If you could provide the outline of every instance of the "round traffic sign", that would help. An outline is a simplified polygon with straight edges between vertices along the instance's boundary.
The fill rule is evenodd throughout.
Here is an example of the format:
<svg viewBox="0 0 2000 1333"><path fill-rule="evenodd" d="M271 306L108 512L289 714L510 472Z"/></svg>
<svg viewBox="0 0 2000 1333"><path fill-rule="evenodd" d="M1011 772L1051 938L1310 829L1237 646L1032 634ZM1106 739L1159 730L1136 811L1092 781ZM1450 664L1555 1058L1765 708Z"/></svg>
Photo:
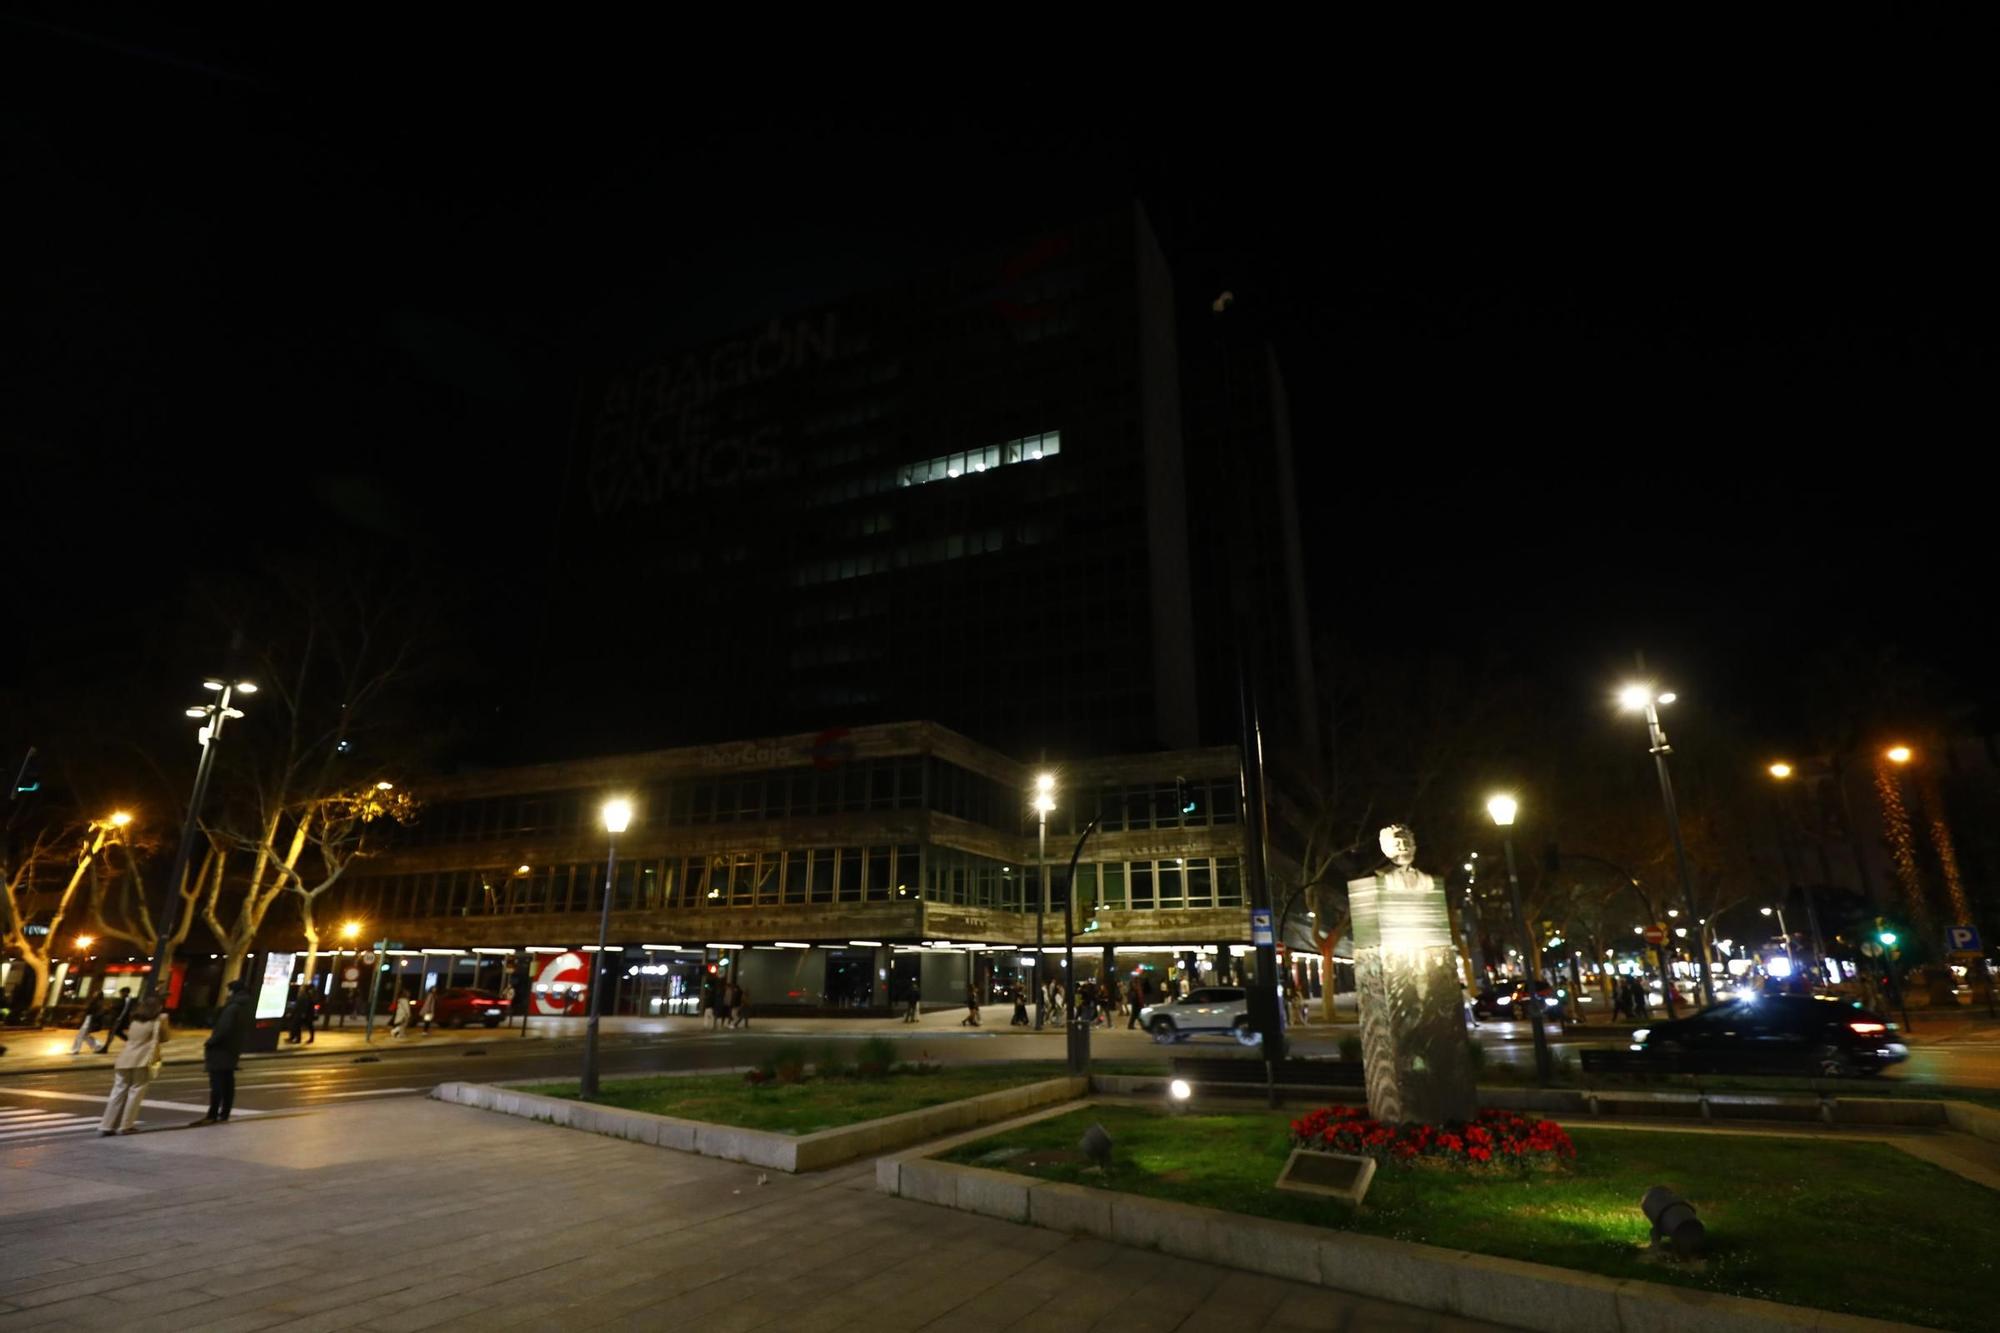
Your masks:
<svg viewBox="0 0 2000 1333"><path fill-rule="evenodd" d="M1651 945L1661 945L1667 940L1667 931L1664 926L1655 924L1646 928L1644 935L1645 940Z"/></svg>
<svg viewBox="0 0 2000 1333"><path fill-rule="evenodd" d="M343 979L350 982L358 980L360 973L358 967L350 966L343 970Z"/></svg>

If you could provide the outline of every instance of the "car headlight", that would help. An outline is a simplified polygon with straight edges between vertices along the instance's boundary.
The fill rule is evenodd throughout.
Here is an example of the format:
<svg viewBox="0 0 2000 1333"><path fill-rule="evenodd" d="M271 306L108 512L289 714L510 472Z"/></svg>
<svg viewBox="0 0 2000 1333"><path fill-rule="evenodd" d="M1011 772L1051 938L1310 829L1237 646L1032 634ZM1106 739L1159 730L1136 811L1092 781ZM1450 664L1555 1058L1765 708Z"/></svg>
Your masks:
<svg viewBox="0 0 2000 1333"><path fill-rule="evenodd" d="M1650 1034L1650 1028L1638 1028L1633 1031L1632 1036L1632 1040L1634 1044L1643 1044L1648 1038Z"/></svg>

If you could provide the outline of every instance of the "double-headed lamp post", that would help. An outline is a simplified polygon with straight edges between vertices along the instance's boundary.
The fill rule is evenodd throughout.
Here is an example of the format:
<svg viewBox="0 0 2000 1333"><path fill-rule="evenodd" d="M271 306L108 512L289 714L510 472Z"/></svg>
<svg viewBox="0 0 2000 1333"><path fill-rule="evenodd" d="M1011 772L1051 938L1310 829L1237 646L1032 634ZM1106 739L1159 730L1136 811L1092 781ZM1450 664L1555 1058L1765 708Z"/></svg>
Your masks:
<svg viewBox="0 0 2000 1333"><path fill-rule="evenodd" d="M1525 915L1520 894L1515 854L1511 830L1518 810L1518 802L1510 795L1500 794L1488 799L1487 810L1495 825L1502 828L1512 909L1523 945L1523 959L1529 975L1529 1009L1534 1040L1538 1082L1545 1086L1552 1081L1552 1060L1547 1038L1543 1000L1539 992L1540 972L1539 961L1540 949Z"/></svg>
<svg viewBox="0 0 2000 1333"><path fill-rule="evenodd" d="M1036 935L1036 951L1032 977L1035 994L1035 1028L1040 1031L1044 1025L1043 984L1041 977L1044 941L1044 924L1049 898L1047 872L1046 842L1048 815L1054 809L1055 777L1045 771L1036 777L1033 805L1038 817L1038 849ZM1067 1021L1073 1002L1073 995L1065 988L1065 1016ZM1066 951L1069 943L1066 937Z"/></svg>
<svg viewBox="0 0 2000 1333"><path fill-rule="evenodd" d="M1791 942L1782 907L1765 906L1760 909L1760 914L1768 917L1775 914L1783 940L1786 958L1793 974L1796 975L1796 965Z"/></svg>
<svg viewBox="0 0 2000 1333"><path fill-rule="evenodd" d="M140 992L142 1000L159 992L170 964L172 934L168 924L176 917L173 908L188 867L193 842L212 771L217 745L226 721L244 716L242 711L232 706L236 696L254 694L258 688L252 681L207 678L202 686L216 696L213 702L186 708L187 716L205 721L197 736L201 748L194 785L169 874L164 884L154 957Z"/></svg>
<svg viewBox="0 0 2000 1333"><path fill-rule="evenodd" d="M1659 719L1658 706L1674 703L1677 696L1671 692L1656 693L1650 684L1630 684L1621 689L1619 700L1624 709L1643 713L1649 729L1650 753L1654 756L1665 811L1674 848L1684 907L1690 920L1700 919L1693 900L1691 877L1667 761L1672 751ZM1712 976L1705 946L1698 949L1698 974L1705 1003L1715 1002ZM1671 977L1665 981L1671 987Z"/></svg>
<svg viewBox="0 0 2000 1333"><path fill-rule="evenodd" d="M599 1090L598 1052L603 954L608 944L608 930L615 879L617 837L628 829L633 811L632 801L624 798L612 798L601 807L602 824L607 834L607 868L600 917L598 944L592 964L585 1049L580 1091L583 1098L595 1098Z"/></svg>

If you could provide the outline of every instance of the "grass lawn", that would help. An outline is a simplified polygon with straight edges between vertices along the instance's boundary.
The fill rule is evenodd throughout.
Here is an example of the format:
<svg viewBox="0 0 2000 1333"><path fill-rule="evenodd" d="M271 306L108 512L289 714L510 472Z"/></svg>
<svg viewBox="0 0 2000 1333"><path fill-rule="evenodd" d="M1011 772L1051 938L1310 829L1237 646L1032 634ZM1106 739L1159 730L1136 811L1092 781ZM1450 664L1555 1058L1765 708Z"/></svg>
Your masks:
<svg viewBox="0 0 2000 1333"><path fill-rule="evenodd" d="M1571 1127L1578 1156L1566 1171L1517 1177L1463 1175L1435 1169L1382 1166L1359 1212L1337 1202L1275 1191L1272 1185L1289 1150L1289 1115L1275 1112L1174 1116L1147 1108L1100 1106L980 1140L946 1155L948 1160L1235 1211L1590 1271L1948 1328L1992 1328L1994 1279L2000 1276L2000 1195L1882 1144ZM1637 1201L1654 1183L1674 1186L1696 1206L1708 1230L1710 1254L1699 1273L1641 1257L1648 1230ZM1113 1166L1103 1175L1080 1165L1011 1166L1012 1151L1072 1148L1092 1120L1102 1123L1115 1142Z"/></svg>
<svg viewBox="0 0 2000 1333"><path fill-rule="evenodd" d="M1058 1076L1059 1064L950 1065L931 1072L897 1071L879 1078L811 1079L801 1084L752 1086L742 1074L603 1080L598 1102L615 1107L746 1128L796 1134L846 1126ZM576 1099L580 1086L573 1081L526 1086L521 1090L547 1096Z"/></svg>

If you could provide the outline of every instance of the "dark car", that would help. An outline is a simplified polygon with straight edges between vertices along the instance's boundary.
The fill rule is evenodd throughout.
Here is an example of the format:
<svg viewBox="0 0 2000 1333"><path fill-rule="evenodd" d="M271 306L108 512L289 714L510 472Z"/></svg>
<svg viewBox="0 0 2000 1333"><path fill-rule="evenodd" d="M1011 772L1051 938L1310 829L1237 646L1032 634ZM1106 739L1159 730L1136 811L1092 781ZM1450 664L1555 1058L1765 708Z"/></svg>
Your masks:
<svg viewBox="0 0 2000 1333"><path fill-rule="evenodd" d="M1908 1047L1896 1038L1894 1023L1854 1002L1830 996L1769 995L1737 998L1712 1005L1687 1018L1636 1028L1631 1048L1651 1054L1670 1067L1680 1070L1803 1074L1830 1077L1875 1073L1908 1057Z"/></svg>
<svg viewBox="0 0 2000 1333"><path fill-rule="evenodd" d="M1503 1019L1526 1018L1530 1016L1528 1005L1530 990L1526 983L1518 983L1497 988L1488 988L1476 993L1473 1002L1474 1017L1482 1019ZM1559 1000L1550 984L1544 981L1538 988L1545 1010L1552 1018L1559 1013Z"/></svg>
<svg viewBox="0 0 2000 1333"><path fill-rule="evenodd" d="M490 1028L498 1026L506 1018L506 1006L495 992L471 988L443 988L438 991L434 1020L444 1028L463 1028L474 1021Z"/></svg>

